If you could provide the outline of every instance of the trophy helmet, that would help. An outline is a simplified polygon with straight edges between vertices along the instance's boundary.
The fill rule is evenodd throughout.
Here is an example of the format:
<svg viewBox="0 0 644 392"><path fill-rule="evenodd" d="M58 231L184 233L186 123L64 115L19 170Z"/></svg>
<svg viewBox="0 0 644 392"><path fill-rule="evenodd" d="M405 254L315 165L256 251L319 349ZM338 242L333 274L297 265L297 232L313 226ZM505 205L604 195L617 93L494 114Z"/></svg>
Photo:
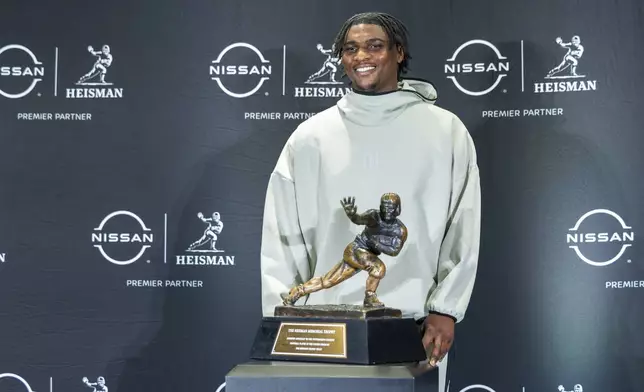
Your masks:
<svg viewBox="0 0 644 392"><path fill-rule="evenodd" d="M381 204L385 202L389 202L393 203L396 207L396 214L400 214L401 208L401 202L400 197L398 194L394 193L386 193L381 196Z"/></svg>

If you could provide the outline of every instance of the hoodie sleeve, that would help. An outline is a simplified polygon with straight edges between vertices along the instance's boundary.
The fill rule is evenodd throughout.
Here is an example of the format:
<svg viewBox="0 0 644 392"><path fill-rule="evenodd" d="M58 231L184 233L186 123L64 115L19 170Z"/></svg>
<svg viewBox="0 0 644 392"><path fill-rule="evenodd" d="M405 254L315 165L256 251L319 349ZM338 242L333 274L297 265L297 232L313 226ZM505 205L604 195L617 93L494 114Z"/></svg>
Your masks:
<svg viewBox="0 0 644 392"><path fill-rule="evenodd" d="M473 289L478 263L480 236L480 227L481 213L479 172L477 163L475 146L467 130L460 120L455 117L453 126L456 136L453 158L453 174L450 207L446 229L439 254L436 284L430 291L426 309L431 313L439 313L450 316L460 323L464 317Z"/></svg>
<svg viewBox="0 0 644 392"><path fill-rule="evenodd" d="M275 168L269 179L264 207L260 258L261 268L261 285L262 307L263 316L273 316L275 306L283 304L280 294L288 292L294 284L300 283L308 278L310 270L307 253L299 219L295 193L295 186L292 174L292 152L290 143L287 143L281 153Z"/></svg>

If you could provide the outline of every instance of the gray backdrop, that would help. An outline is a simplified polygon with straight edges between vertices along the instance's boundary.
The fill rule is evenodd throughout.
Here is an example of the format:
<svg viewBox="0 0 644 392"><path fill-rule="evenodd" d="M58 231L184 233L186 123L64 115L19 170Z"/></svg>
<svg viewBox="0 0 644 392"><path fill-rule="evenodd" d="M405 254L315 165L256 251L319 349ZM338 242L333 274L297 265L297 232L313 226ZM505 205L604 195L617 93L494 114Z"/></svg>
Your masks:
<svg viewBox="0 0 644 392"><path fill-rule="evenodd" d="M450 391L499 392L568 391L637 391L644 387L644 318L641 305L644 269L637 233L642 224L642 127L643 7L640 1L405 1L194 1L183 3L163 1L4 1L0 15L0 262L0 391L93 391L81 380L103 378L110 391L216 391L233 365L246 360L260 318L259 257L262 212L268 176L286 139L302 119L334 104L347 85L340 72L306 83L308 77L325 66L326 56L315 45L328 49L342 22L355 13L372 9L393 13L403 20L411 31L411 76L432 80L440 94L437 104L461 116L476 142L481 175L483 206L480 270L467 317L457 328L457 345ZM216 246L223 252L187 251L208 227L197 215L207 218L219 211L224 226ZM578 35L583 53L573 46L577 77L567 68L549 78L548 72L566 60L569 49L556 42L569 43Z"/></svg>

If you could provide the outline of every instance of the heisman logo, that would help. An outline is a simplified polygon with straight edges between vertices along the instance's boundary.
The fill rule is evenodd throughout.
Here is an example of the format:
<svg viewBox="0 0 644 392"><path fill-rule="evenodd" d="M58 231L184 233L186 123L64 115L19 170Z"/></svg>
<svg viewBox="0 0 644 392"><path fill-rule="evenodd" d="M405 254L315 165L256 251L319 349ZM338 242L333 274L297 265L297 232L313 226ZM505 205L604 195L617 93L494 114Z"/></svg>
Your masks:
<svg viewBox="0 0 644 392"><path fill-rule="evenodd" d="M105 77L107 73L107 70L111 65L113 61L113 56L110 52L110 47L104 44L100 51L95 51L92 46L88 46L87 51L97 58L91 70L81 77L77 83L79 85L111 85L113 84L105 81ZM97 76L99 77L99 82L88 82Z"/></svg>
<svg viewBox="0 0 644 392"><path fill-rule="evenodd" d="M294 96L300 98L341 98L352 90L350 87L341 87L345 83L337 80L338 72L341 66L341 62L340 58L334 55L335 47L333 44L330 49L324 49L323 45L318 43L316 47L319 52L326 56L325 60L317 71L308 77L304 84L308 86L298 86L294 88Z"/></svg>
<svg viewBox="0 0 644 392"><path fill-rule="evenodd" d="M578 75L576 71L579 61L583 54L584 50L583 44L581 45L579 36L573 36L570 43L564 43L561 37L556 38L555 42L563 48L567 49L567 53L563 57L562 62L557 66L548 72L546 79L563 78L580 78L585 76L583 75ZM570 71L568 75L553 76L567 69L570 68Z"/></svg>
<svg viewBox="0 0 644 392"><path fill-rule="evenodd" d="M66 98L70 99L89 98L93 99L114 98L123 98L123 88L118 88L106 87L114 84L105 79L108 72L113 63L114 58L109 45L103 45L100 50L95 50L91 45L87 47L87 51L96 58L90 70L82 76L76 83L77 86L82 86L84 87L66 88Z"/></svg>
<svg viewBox="0 0 644 392"><path fill-rule="evenodd" d="M572 37L570 42L564 42L560 36L555 39L556 44L567 51L563 56L562 61L555 67L548 72L544 79L554 81L550 82L540 82L534 83L534 93L559 92L594 91L597 89L597 80L581 80L587 76L576 72L585 50L581 42L580 36L576 35Z"/></svg>
<svg viewBox="0 0 644 392"><path fill-rule="evenodd" d="M336 80L336 76L340 63L340 59L332 54L336 46L332 45L332 49L324 49L322 44L317 44L317 48L322 54L327 56L319 70L313 74L306 80L305 84L341 84L343 83ZM328 80L320 80L320 79L328 74Z"/></svg>
<svg viewBox="0 0 644 392"><path fill-rule="evenodd" d="M235 255L214 255L217 253L225 253L225 250L217 247L217 243L219 236L222 232L224 225L219 212L213 212L210 216L206 217L202 212L198 212L197 217L202 223L205 226L200 236L188 246L185 252L197 254L195 255L176 255L176 265L201 265L224 266L235 266Z"/></svg>
<svg viewBox="0 0 644 392"><path fill-rule="evenodd" d="M223 222L221 221L219 212L213 212L211 218L205 218L202 212L198 212L198 219L205 223L206 227L201 237L190 245L187 250L189 252L222 252L224 251L216 248L216 242L223 229ZM196 249L206 244L208 244L208 249Z"/></svg>
<svg viewBox="0 0 644 392"><path fill-rule="evenodd" d="M99 376L96 381L97 382L90 382L88 378L83 376L82 381L87 387L92 388L93 388L93 392L108 392L108 388L105 383L105 378L101 376Z"/></svg>

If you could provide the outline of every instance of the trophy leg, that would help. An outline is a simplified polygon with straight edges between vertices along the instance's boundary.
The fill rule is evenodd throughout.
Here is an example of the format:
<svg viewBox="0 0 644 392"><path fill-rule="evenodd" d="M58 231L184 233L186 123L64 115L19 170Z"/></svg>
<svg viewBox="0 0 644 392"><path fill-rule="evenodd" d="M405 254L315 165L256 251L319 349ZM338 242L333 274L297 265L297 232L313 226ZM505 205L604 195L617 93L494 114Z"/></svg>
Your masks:
<svg viewBox="0 0 644 392"><path fill-rule="evenodd" d="M384 277L386 269L385 264L380 259L375 256L371 256L367 261L367 266L366 270L369 274L366 283L366 288L364 301L363 303L364 307L374 308L386 306L377 298L376 291L381 279Z"/></svg>
<svg viewBox="0 0 644 392"><path fill-rule="evenodd" d="M330 270L323 276L315 277L302 284L293 287L288 294L282 294L283 305L288 306L293 306L301 297L321 290L330 288L335 286L356 274L359 270L351 266L344 261L340 261Z"/></svg>

